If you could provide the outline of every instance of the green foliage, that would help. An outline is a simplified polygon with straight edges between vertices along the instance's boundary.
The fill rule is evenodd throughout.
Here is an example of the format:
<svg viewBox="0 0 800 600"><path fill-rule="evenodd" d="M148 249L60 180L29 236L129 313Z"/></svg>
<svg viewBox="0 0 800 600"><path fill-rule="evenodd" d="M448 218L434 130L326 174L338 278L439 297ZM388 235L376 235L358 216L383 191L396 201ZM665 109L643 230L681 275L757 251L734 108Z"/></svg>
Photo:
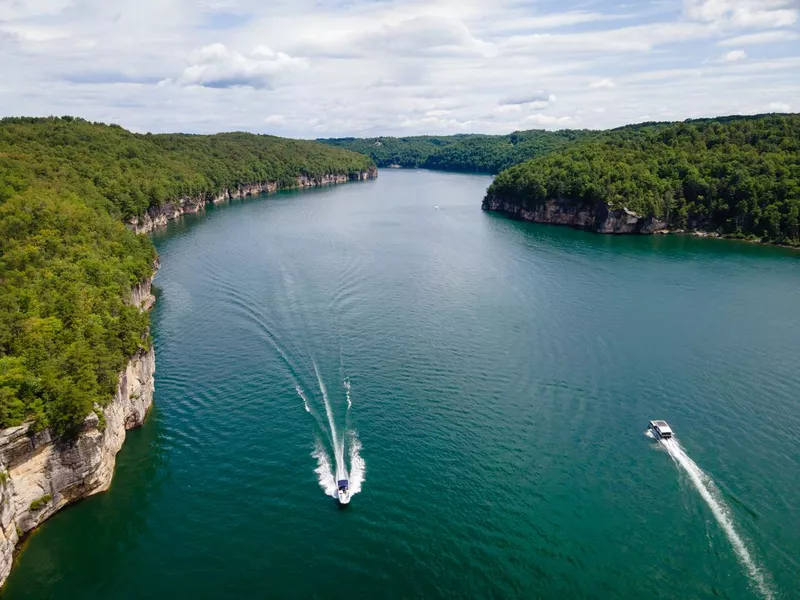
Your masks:
<svg viewBox="0 0 800 600"><path fill-rule="evenodd" d="M35 512L45 507L52 499L52 494L46 494L41 497L31 502L30 507L30 512Z"/></svg>
<svg viewBox="0 0 800 600"><path fill-rule="evenodd" d="M791 245L800 245L800 115L766 115L762 116L707 119L671 124L650 124L613 130L511 168L501 173L489 188L487 195L505 202L530 207L551 198L574 198L588 203L605 202L614 207L625 207L643 216L657 216L675 227L717 230L724 234L745 239L760 239Z"/></svg>
<svg viewBox="0 0 800 600"><path fill-rule="evenodd" d="M475 135L431 136L364 138L334 138L317 140L323 143L367 154L381 167L397 166L411 168L417 167L444 170L468 172L496 173L508 167L532 158L552 152L574 142L596 134L585 130L567 130L552 132L541 130L530 130L504 135Z"/></svg>
<svg viewBox="0 0 800 600"><path fill-rule="evenodd" d="M129 358L140 349L149 347L148 317L124 302L132 286L151 275L156 252L148 237L133 235L119 220L143 215L148 208L185 195L215 194L227 187L271 181L290 186L301 175L350 174L370 168L374 163L365 156L315 143L239 133L210 136L168 135L137 135L120 128L69 118L10 118L0 120L0 428L35 420L35 428L53 427L58 434L76 427L96 405L106 406L116 389L118 375Z"/></svg>
<svg viewBox="0 0 800 600"><path fill-rule="evenodd" d="M10 477L7 471L3 470L1 471L0 472L0 485L3 485L7 483Z"/></svg>
<svg viewBox="0 0 800 600"><path fill-rule="evenodd" d="M148 208L187 195L217 194L223 189L245 184L274 181L284 186L293 184L298 176L316 177L327 174L351 174L369 169L373 164L367 157L343 150L329 148L318 143L243 133L227 133L209 136L177 134L155 135L137 135L118 127L91 123L80 119L68 118L8 118L0 120L0 203L37 181L45 181L56 189L69 189L81 195L102 198L106 210L124 218L143 215Z"/></svg>
<svg viewBox="0 0 800 600"><path fill-rule="evenodd" d="M95 413L98 418L98 427L97 425L99 431L105 431L107 424L106 416L102 407L95 407Z"/></svg>

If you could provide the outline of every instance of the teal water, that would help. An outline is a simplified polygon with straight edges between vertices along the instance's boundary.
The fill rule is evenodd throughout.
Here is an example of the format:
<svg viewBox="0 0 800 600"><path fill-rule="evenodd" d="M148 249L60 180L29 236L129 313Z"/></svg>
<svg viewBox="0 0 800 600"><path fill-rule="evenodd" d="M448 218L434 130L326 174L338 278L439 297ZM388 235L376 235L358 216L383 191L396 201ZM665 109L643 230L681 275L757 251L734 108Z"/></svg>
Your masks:
<svg viewBox="0 0 800 600"><path fill-rule="evenodd" d="M129 433L111 490L58 514L29 539L3 593L4 598L217 598L221 597L414 598L793 598L800 584L800 310L800 253L746 244L678 237L611 237L511 221L479 210L489 177L385 170L377 181L248 200L185 219L155 237L162 261L152 326L157 355L155 408L143 429ZM319 484L335 473L323 383L344 462L362 488L343 511ZM644 435L646 422L663 417L675 428L682 451L703 473L691 473L663 447ZM730 528L747 552L744 560L725 527ZM713 512L697 480L721 513Z"/></svg>

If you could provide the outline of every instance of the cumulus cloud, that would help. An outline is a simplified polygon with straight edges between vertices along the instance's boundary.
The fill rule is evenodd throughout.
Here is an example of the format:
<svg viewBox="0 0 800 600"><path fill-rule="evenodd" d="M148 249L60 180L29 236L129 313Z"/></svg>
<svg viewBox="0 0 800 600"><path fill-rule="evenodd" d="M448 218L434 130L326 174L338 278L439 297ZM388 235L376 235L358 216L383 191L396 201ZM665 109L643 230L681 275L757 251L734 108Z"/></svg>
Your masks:
<svg viewBox="0 0 800 600"><path fill-rule="evenodd" d="M743 50L734 50L724 54L721 58L721 62L734 62L746 59L748 54Z"/></svg>
<svg viewBox="0 0 800 600"><path fill-rule="evenodd" d="M611 79L602 79L593 82L589 84L589 88L594 89L611 89L616 87L615 83Z"/></svg>
<svg viewBox="0 0 800 600"><path fill-rule="evenodd" d="M306 59L292 57L282 52L276 52L266 46L258 46L246 55L229 49L219 42L196 50L189 56L188 65L177 80L180 85L196 85L214 88L245 87L260 88L270 88L275 77L279 74L308 67Z"/></svg>

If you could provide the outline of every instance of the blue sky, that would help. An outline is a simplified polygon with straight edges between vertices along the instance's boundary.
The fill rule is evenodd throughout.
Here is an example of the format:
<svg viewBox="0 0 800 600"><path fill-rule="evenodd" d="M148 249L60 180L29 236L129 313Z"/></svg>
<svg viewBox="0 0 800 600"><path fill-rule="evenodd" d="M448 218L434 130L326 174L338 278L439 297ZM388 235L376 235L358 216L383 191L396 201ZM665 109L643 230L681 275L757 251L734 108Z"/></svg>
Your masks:
<svg viewBox="0 0 800 600"><path fill-rule="evenodd" d="M67 114L119 124L136 131L207 132L241 130L297 137L445 134L469 132L504 133L519 129L604 128L648 120L671 120L714 115L800 111L800 0L698 0L620 1L428 0L424 1L224 0L0 0L0 112L3 116Z"/></svg>

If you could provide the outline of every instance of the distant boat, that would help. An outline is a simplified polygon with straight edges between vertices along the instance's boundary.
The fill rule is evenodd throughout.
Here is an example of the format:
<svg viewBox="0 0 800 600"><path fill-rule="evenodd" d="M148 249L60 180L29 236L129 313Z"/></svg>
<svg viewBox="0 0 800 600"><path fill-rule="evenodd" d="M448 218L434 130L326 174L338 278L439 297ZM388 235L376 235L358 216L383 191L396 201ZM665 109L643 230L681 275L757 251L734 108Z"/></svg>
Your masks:
<svg viewBox="0 0 800 600"><path fill-rule="evenodd" d="M337 497L340 504L345 505L349 503L351 497L349 489L348 480L339 480L337 484Z"/></svg>

